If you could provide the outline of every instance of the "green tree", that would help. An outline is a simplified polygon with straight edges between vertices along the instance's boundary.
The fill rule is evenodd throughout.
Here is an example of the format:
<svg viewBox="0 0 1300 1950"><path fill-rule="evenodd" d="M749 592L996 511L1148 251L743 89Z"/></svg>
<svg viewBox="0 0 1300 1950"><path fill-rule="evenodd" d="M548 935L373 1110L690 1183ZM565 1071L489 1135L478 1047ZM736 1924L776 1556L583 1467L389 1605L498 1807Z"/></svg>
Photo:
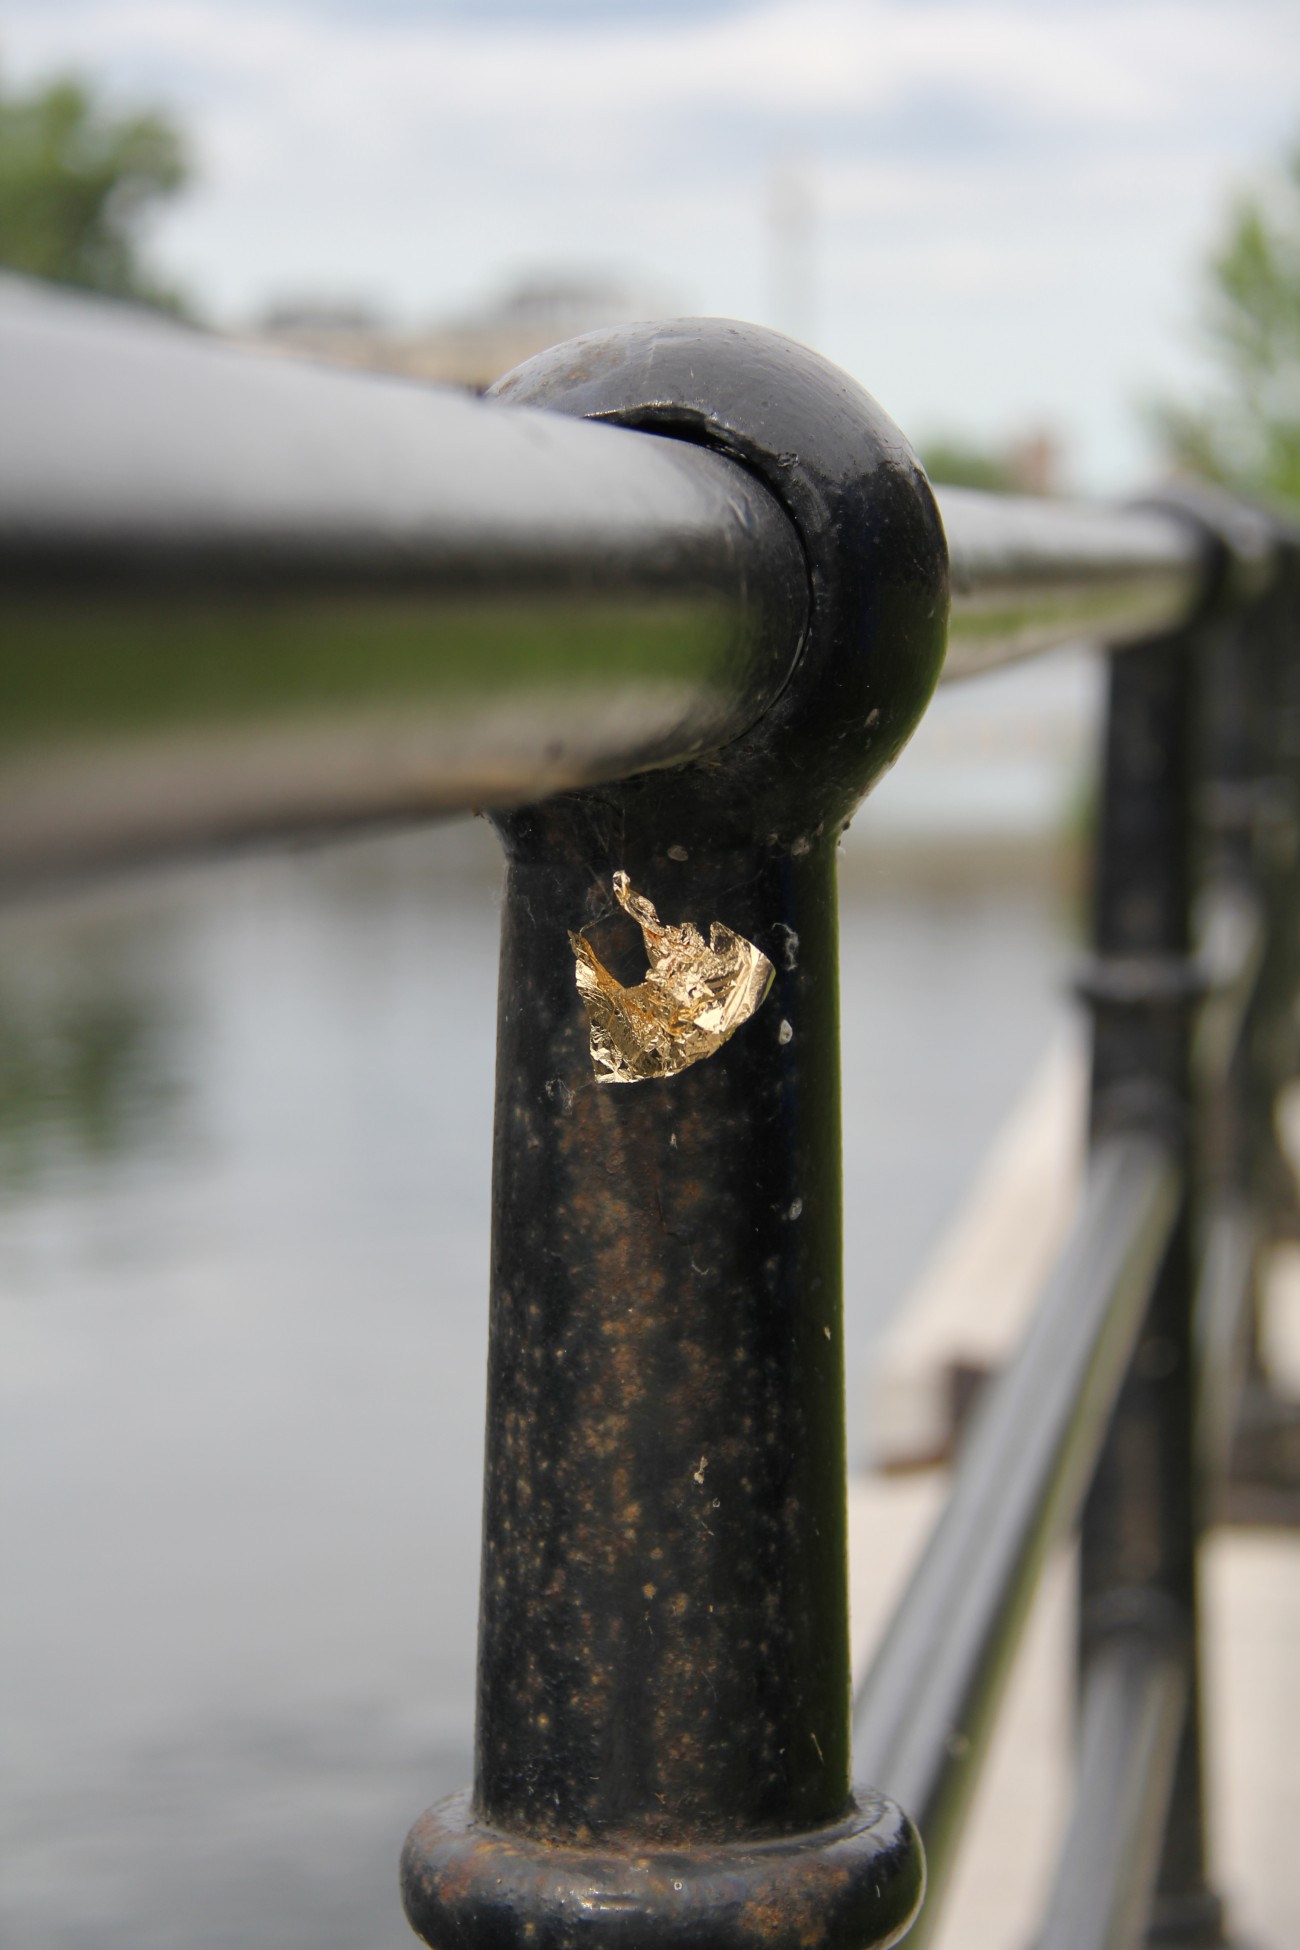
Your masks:
<svg viewBox="0 0 1300 1950"><path fill-rule="evenodd" d="M1009 458L957 438L936 437L922 445L920 456L927 475L934 482L995 492L1013 492L1018 484Z"/></svg>
<svg viewBox="0 0 1300 1950"><path fill-rule="evenodd" d="M1242 199L1234 210L1223 246L1209 261L1205 338L1219 371L1218 391L1201 411L1166 405L1157 409L1157 422L1173 459L1192 472L1259 495L1300 503L1300 145L1298 141L1273 192Z"/></svg>
<svg viewBox="0 0 1300 1950"><path fill-rule="evenodd" d="M177 309L177 295L156 283L141 260L140 230L154 207L183 188L190 172L181 135L160 113L114 114L102 105L83 81L63 76L24 94L0 88L0 264L30 275Z"/></svg>

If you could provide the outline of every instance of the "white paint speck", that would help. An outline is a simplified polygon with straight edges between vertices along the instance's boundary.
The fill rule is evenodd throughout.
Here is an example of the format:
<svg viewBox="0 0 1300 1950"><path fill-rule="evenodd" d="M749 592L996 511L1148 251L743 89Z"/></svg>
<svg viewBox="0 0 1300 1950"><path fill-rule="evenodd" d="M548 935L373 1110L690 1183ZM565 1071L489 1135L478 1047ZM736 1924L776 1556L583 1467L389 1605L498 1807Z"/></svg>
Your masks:
<svg viewBox="0 0 1300 1950"><path fill-rule="evenodd" d="M787 970L793 970L797 965L799 938L797 931L783 923L775 923L774 931L783 937L783 953L784 965Z"/></svg>
<svg viewBox="0 0 1300 1950"><path fill-rule="evenodd" d="M782 1019L779 1026L778 1040L781 1045L788 1045L793 1037L793 1028L788 1020Z"/></svg>
<svg viewBox="0 0 1300 1950"><path fill-rule="evenodd" d="M801 1216L803 1209L803 1199L797 1196L792 1202L788 1210L788 1216L791 1221L796 1220Z"/></svg>

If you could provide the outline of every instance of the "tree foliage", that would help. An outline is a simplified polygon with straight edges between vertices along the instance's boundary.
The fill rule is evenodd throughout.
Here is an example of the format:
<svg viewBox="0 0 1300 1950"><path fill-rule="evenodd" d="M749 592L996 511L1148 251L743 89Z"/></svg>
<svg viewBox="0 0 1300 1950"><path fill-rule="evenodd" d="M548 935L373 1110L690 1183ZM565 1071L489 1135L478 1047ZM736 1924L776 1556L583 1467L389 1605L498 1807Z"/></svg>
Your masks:
<svg viewBox="0 0 1300 1950"><path fill-rule="evenodd" d="M0 88L0 265L38 277L177 309L177 296L155 282L142 261L140 235L145 220L159 203L178 192L189 178L189 165L181 135L163 115L151 112L113 114L81 80L64 76L23 94Z"/></svg>
<svg viewBox="0 0 1300 1950"><path fill-rule="evenodd" d="M1224 245L1211 260L1205 335L1220 376L1216 394L1200 412L1169 406L1159 409L1158 420L1173 458L1191 471L1253 493L1300 503L1300 145L1298 141L1274 194L1244 199L1236 206Z"/></svg>
<svg viewBox="0 0 1300 1950"><path fill-rule="evenodd" d="M959 438L938 437L923 444L920 457L928 477L936 483L997 492L1013 492L1019 485L1012 462L1005 456Z"/></svg>

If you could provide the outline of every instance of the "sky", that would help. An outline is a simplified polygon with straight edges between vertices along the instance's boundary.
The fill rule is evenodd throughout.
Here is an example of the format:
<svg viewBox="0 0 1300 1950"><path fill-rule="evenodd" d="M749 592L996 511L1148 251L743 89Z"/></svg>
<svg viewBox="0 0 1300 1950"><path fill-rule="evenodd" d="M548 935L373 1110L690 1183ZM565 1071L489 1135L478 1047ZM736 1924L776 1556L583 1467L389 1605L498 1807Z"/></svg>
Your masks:
<svg viewBox="0 0 1300 1950"><path fill-rule="evenodd" d="M196 182L152 232L153 261L215 322L238 326L274 302L365 301L407 326L480 309L521 278L554 274L621 280L660 295L664 310L745 317L795 332L862 380L914 441L956 436L994 444L1042 428L1060 439L1070 486L1109 494L1141 489L1156 465L1142 406L1156 396L1198 397L1207 377L1197 332L1203 265L1236 194L1266 179L1300 129L1300 6L1289 0L569 0L10 0L0 24L0 69L11 86L75 67L124 105L162 105L191 133ZM779 249L772 215L780 189L805 213L801 245Z"/></svg>

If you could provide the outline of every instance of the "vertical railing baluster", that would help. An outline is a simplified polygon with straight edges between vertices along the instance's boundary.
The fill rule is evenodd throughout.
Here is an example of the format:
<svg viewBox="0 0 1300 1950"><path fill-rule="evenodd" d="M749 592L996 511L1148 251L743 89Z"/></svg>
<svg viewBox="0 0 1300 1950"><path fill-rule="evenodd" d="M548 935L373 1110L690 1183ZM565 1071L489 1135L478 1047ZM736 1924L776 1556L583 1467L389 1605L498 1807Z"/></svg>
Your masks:
<svg viewBox="0 0 1300 1950"><path fill-rule="evenodd" d="M1250 1311L1256 1246L1254 1198L1259 1166L1259 1091L1247 1028L1218 1053L1219 1076L1204 1078L1194 1059L1194 1030L1208 970L1196 955L1197 896L1208 881L1245 907L1258 888L1262 591L1273 572L1273 537L1268 525L1211 501L1183 508L1200 525L1217 563L1205 612L1181 631L1111 656L1094 893L1094 956L1082 985L1093 1018L1092 1131L1094 1141L1118 1128L1141 1128L1163 1138L1179 1158L1186 1189L1182 1208L1085 1508L1080 1547L1081 1739L1095 1746L1117 1653L1147 1672L1150 1701L1162 1696L1164 1737L1144 1755L1146 1851L1132 1866L1130 1928L1137 1928L1149 1900L1145 1940L1184 1947L1222 1942L1224 1915L1207 1868L1197 1550L1213 1496L1216 1447L1203 1424L1232 1413L1232 1387L1203 1387L1197 1361L1214 1343L1209 1306ZM1180 1663L1185 1686L1180 1725L1170 1703L1171 1662Z"/></svg>
<svg viewBox="0 0 1300 1950"><path fill-rule="evenodd" d="M429 1943L469 1950L640 1950L697 1943L713 1950L862 1950L896 1941L918 1905L924 1873L916 1831L891 1801L851 1789L842 1351L836 842L850 812L908 736L937 678L946 622L946 552L930 490L905 444L866 395L809 352L751 328L691 321L592 337L534 361L504 387L506 397L700 439L744 460L790 514L807 562L810 624L785 691L748 733L711 759L495 817L509 856L503 932L494 1165L491 1332L475 1789L417 1822L403 1864L407 1916ZM615 899L653 929L646 898L708 975L706 943L761 950L758 1012L719 1048L673 1070L684 1022L652 1009L640 942ZM609 1018L595 963L638 992L618 1021L620 1060L648 1065L639 1082L593 1071L593 1025ZM599 992L589 1014L574 978L579 966Z"/></svg>
<svg viewBox="0 0 1300 1950"><path fill-rule="evenodd" d="M1255 732L1260 804L1256 830L1257 875L1266 923L1266 948L1257 998L1248 1031L1253 1089L1254 1160L1273 1234L1300 1236L1300 1207L1294 1170L1285 1157L1274 1115L1277 1092L1283 1083L1300 1075L1300 533L1293 529L1280 532L1276 542L1278 570L1257 623L1259 682Z"/></svg>
<svg viewBox="0 0 1300 1950"><path fill-rule="evenodd" d="M1230 952L1217 974L1224 992L1211 1003L1196 1049L1204 1116L1198 1158L1202 1214L1196 1314L1198 1499L1202 1522L1231 1517L1235 1502L1230 1466L1243 1415L1262 1378L1259 1344L1260 1283L1272 1226L1267 1186L1275 1167L1270 1150L1272 1085L1265 1086L1258 1029L1265 970L1276 953L1269 867L1276 793L1272 759L1273 615L1279 597L1275 581L1264 593L1240 601L1212 635L1206 660L1200 813L1206 841L1206 889L1211 907L1232 924L1221 933Z"/></svg>
<svg viewBox="0 0 1300 1950"><path fill-rule="evenodd" d="M1093 1016L1092 1140L1122 1128L1140 1128L1162 1138L1179 1156L1187 1190L1086 1505L1081 1533L1081 1710L1087 1749L1091 1683L1100 1679L1115 1643L1149 1644L1153 1686L1171 1654L1183 1662L1186 1684L1181 1741L1167 1740L1148 1787L1148 1807L1164 1793L1169 1802L1158 1881L1161 1903L1177 1902L1188 1923L1188 1941L1213 1941L1219 1919L1205 1882L1196 1657L1196 1516L1193 1497L1193 1145L1190 1054L1193 1013L1199 986L1192 939L1195 860L1192 822L1196 691L1203 632L1195 628L1115 654L1111 661L1094 892L1093 961L1082 985ZM1158 1812L1151 1841L1159 1843Z"/></svg>
<svg viewBox="0 0 1300 1950"><path fill-rule="evenodd" d="M1251 611L1247 646L1254 683L1251 871L1263 929L1262 963L1246 1017L1239 1055L1241 1102L1241 1155L1262 1240L1300 1237L1300 1204L1295 1173L1282 1140L1276 1116L1279 1089L1300 1074L1300 571L1300 545L1293 533L1276 535L1277 572L1271 587ZM1261 1341L1260 1292L1249 1316L1246 1378L1232 1440L1225 1499L1228 1512L1244 1520L1300 1524L1300 1405L1277 1392Z"/></svg>

